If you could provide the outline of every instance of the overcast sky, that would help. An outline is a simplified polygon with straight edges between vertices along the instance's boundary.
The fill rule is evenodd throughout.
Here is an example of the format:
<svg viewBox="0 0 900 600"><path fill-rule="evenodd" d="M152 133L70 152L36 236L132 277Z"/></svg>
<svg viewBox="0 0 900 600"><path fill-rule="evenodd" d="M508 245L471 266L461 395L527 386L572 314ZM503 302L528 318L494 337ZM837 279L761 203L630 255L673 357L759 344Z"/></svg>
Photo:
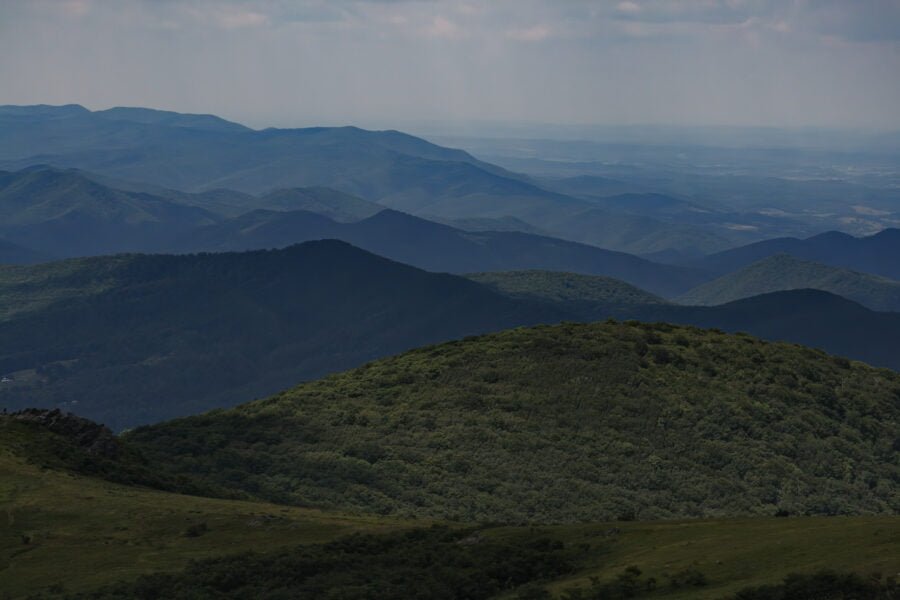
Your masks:
<svg viewBox="0 0 900 600"><path fill-rule="evenodd" d="M417 120L619 124L827 126L900 129L900 0L497 0L489 1L387 0L1 0L0 11L0 104L79 103L93 109L126 105L218 114L256 126L330 124L391 125Z"/></svg>

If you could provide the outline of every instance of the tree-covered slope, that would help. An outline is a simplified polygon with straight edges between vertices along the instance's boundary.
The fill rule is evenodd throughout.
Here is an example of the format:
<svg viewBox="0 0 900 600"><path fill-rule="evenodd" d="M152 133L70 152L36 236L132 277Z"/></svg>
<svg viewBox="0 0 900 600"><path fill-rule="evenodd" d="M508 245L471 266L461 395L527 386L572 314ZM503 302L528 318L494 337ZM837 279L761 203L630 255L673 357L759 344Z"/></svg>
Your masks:
<svg viewBox="0 0 900 600"><path fill-rule="evenodd" d="M807 348L762 342L750 337L674 326L606 323L517 329L421 349L297 387L263 401L134 430L125 439L170 472L232 485L266 498L298 504L386 514L442 517L470 521L560 521L726 515L895 513L900 507L897 437L900 432L900 375L841 360Z"/></svg>
<svg viewBox="0 0 900 600"><path fill-rule="evenodd" d="M648 321L661 321L722 329L733 332L747 332L767 340L794 342L882 367L888 367L900 372L900 347L896 340L900 339L900 313L871 311L857 303L824 291L804 289L764 294L713 307L667 306L644 306L617 312L620 316Z"/></svg>
<svg viewBox="0 0 900 600"><path fill-rule="evenodd" d="M900 564L895 517L793 518L623 522L531 527L475 526L434 527L427 521L341 514L244 500L221 500L154 490L142 485L123 485L123 481L151 483L155 465L101 426L53 410L0 415L0 498L5 515L0 530L0 585L4 598L171 598L276 597L280 594L293 598L350 597L507 597L511 593L534 598L544 588L557 595L567 589L597 590L597 584L617 589L625 565L638 565L644 580L656 579L658 594L668 598L719 599L729 591L776 582L789 572L813 572L824 567L863 574L896 572ZM696 586L698 572L705 584ZM695 585L685 581L693 573Z"/></svg>
<svg viewBox="0 0 900 600"><path fill-rule="evenodd" d="M131 255L72 260L31 267L0 268L0 374L13 380L0 384L0 407L63 407L118 429L241 402L271 393L304 380L427 343L526 324L560 320L568 315L557 309L506 298L462 277L428 273L377 256L335 240L303 244L276 251L175 256Z"/></svg>
<svg viewBox="0 0 900 600"><path fill-rule="evenodd" d="M747 332L763 339L798 343L879 366L900 370L900 314L874 311L848 299L821 290L803 289L766 293L714 306L689 306L651 300L654 296L615 279L598 278L599 288L584 283L593 282L596 278L577 276L582 283L566 285L570 276L565 274L536 272L512 273L495 272L478 275L493 289L512 298L524 298L544 302L572 313L581 321L597 321L609 318L638 320L646 322L661 322L717 328L732 332ZM615 295L612 290L627 292Z"/></svg>
<svg viewBox="0 0 900 600"><path fill-rule="evenodd" d="M787 253L798 258L900 280L900 263L897 259L900 254L900 229L886 229L876 234L857 238L842 232L832 231L805 239L789 238L780 238L762 241L717 253L694 262L693 266L719 274L732 272L764 258L777 254Z"/></svg>
<svg viewBox="0 0 900 600"><path fill-rule="evenodd" d="M218 216L198 207L188 206L151 194L117 190L98 183L78 172L40 167L9 173L0 171L0 235L7 240L45 254L60 257L84 256L129 251L161 251L179 234L216 221Z"/></svg>
<svg viewBox="0 0 900 600"><path fill-rule="evenodd" d="M322 543L353 532L377 532L410 526L385 519L360 518L258 502L200 497L188 486L183 486L191 495L163 491L136 484L172 484L154 477L154 467L113 437L107 429L70 415L31 411L21 414L0 414L0 508L4 512L0 529L0 597L13 599L43 597L58 598L61 591L73 593L156 571L181 570L192 560L205 559L246 551L269 552L301 544Z"/></svg>
<svg viewBox="0 0 900 600"><path fill-rule="evenodd" d="M509 296L549 302L578 311L587 310L598 305L627 306L667 303L661 298L623 281L609 277L584 275L557 271L526 270L477 273L467 275L468 278Z"/></svg>
<svg viewBox="0 0 900 600"><path fill-rule="evenodd" d="M795 289L820 289L851 299L874 310L900 312L900 281L799 259L786 254L778 254L752 264L742 269L701 285L678 298L681 303L695 305L715 305L770 292Z"/></svg>
<svg viewBox="0 0 900 600"><path fill-rule="evenodd" d="M529 269L557 270L615 277L662 295L675 295L688 290L706 279L705 274L692 269L656 263L631 255L550 237L511 231L491 231L469 232L392 210L385 210L355 223L336 223L320 215L304 211L256 211L213 225L200 228L187 234L182 249L194 251L241 250L280 247L306 240L329 238L340 239L385 257L431 271L459 273Z"/></svg>

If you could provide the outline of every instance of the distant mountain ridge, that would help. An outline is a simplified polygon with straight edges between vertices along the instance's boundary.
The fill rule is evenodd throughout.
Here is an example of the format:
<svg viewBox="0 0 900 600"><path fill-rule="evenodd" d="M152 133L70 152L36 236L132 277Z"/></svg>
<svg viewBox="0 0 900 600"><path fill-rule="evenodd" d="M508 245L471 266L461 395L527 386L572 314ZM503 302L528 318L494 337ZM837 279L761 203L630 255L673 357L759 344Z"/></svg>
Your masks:
<svg viewBox="0 0 900 600"><path fill-rule="evenodd" d="M809 288L827 291L855 301L873 310L900 312L900 281L889 279L842 268L799 259L787 254L777 254L754 263L736 272L727 274L713 281L705 283L677 298L680 303L692 305L715 305L775 291Z"/></svg>
<svg viewBox="0 0 900 600"><path fill-rule="evenodd" d="M809 289L799 289L767 293L715 306L688 306L649 300L638 290L629 290L625 284L605 281L587 282L565 288L565 274L520 274L488 273L481 276L492 289L514 298L528 298L545 302L576 314L580 321L597 321L611 318L649 322L663 322L749 333L767 340L794 342L875 365L900 371L900 313L872 311L855 302L825 291Z"/></svg>
<svg viewBox="0 0 900 600"><path fill-rule="evenodd" d="M777 254L789 254L797 258L882 276L892 279L900 279L900 229L889 228L870 236L857 238L841 232L831 231L805 239L789 238L779 238L758 242L711 255L688 264L718 274L732 272L764 258Z"/></svg>
<svg viewBox="0 0 900 600"><path fill-rule="evenodd" d="M279 247L306 240L329 238L340 239L377 254L430 271L458 273L530 269L556 270L615 277L658 294L669 296L683 292L704 280L706 274L681 267L658 264L627 254L553 238L517 232L467 232L393 210L384 210L368 218L354 223L338 224L322 216L303 211L283 212L259 211L190 232L182 249L189 251L243 250Z"/></svg>
<svg viewBox="0 0 900 600"><path fill-rule="evenodd" d="M559 321L571 316L557 308L510 299L464 278L426 272L382 258L337 240L300 244L282 250L181 256L159 255L127 255L71 260L31 267L0 267L0 373L13 379L0 386L0 406L11 409L37 406L75 411L117 429L225 406L274 392L304 380L427 343L528 324Z"/></svg>
<svg viewBox="0 0 900 600"><path fill-rule="evenodd" d="M219 218L206 210L181 204L147 194L117 190L102 185L72 171L35 167L14 173L0 172L0 237L43 254L61 257L93 255L127 251L161 251L181 232L216 222Z"/></svg>
<svg viewBox="0 0 900 600"><path fill-rule="evenodd" d="M444 148L399 131L368 131L353 127L321 127L255 130L208 115L188 115L138 108L119 108L93 112L76 105L60 107L0 107L0 159L26 166L37 162L84 169L106 175L191 191L222 188L253 192L263 192L286 187L326 186L369 198L375 193L384 194L420 167L427 180L429 162L440 171L467 164L481 174L485 182L541 194L548 193L511 178L507 171L477 160L464 151ZM371 170L379 160L394 163L396 171L393 181L371 177ZM293 168L284 168L289 161Z"/></svg>
<svg viewBox="0 0 900 600"><path fill-rule="evenodd" d="M49 107L11 107L0 107L0 168L14 170L37 164L81 169L110 178L193 192L227 189L242 193L259 194L287 188L329 188L394 209L444 221L498 219L524 222L526 231L536 228L558 237L632 253L648 254L670 250L687 251L691 257L735 244L728 231L713 227L666 223L629 207L661 201L646 194L622 198L615 211L599 207L598 201L579 198L545 188L535 180L478 159L461 150L443 147L398 131L369 131L354 127L320 127L254 130L208 115L189 115L136 108L120 108L91 112L79 106Z"/></svg>
<svg viewBox="0 0 900 600"><path fill-rule="evenodd" d="M231 251L278 248L310 240L341 239L382 256L432 271L459 273L537 268L579 272L617 277L666 296L681 294L704 280L704 274L684 267L657 264L634 256L549 237L515 232L468 232L388 209L354 196L326 188L296 188L280 190L257 197L219 190L195 194L166 190L140 191L140 185L124 190L101 183L88 173L38 166L11 173L0 173L0 237L48 255L67 257L99 255L121 252L170 252ZM244 212L255 205L263 208Z"/></svg>

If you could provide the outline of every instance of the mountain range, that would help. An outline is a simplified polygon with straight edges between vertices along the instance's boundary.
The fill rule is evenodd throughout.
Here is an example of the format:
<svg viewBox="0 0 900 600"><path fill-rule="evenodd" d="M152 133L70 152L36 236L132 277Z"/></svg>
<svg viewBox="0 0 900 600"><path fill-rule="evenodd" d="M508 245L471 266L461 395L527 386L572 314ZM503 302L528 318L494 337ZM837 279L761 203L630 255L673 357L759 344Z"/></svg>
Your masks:
<svg viewBox="0 0 900 600"><path fill-rule="evenodd" d="M596 321L611 318L649 322L668 322L735 332L746 332L766 340L794 342L879 366L900 370L900 349L896 342L900 333L900 313L873 311L855 302L826 291L811 289L797 289L763 294L715 306L687 306L665 302L622 284L612 286L602 278L591 284L591 277L581 277L582 281L573 285L569 274L531 272L511 275L501 274L487 274L481 279L493 289L514 298L524 298L562 308L576 314L580 321ZM581 293L589 300L577 299ZM631 298L633 302L622 301Z"/></svg>
<svg viewBox="0 0 900 600"><path fill-rule="evenodd" d="M601 203L595 198L576 197L547 189L533 179L484 162L461 150L445 148L397 131L368 131L352 127L254 130L207 115L185 115L132 107L93 112L76 105L62 106L0 107L0 168L15 170L39 164L81 169L105 178L190 192L209 192L223 189L256 195L280 189L320 187L331 188L389 208L441 220L490 219L519 219L528 230L535 227L561 238L639 254L676 250L692 255L719 250L752 237L716 223L676 223L647 216L647 199L639 195L621 197L618 202ZM701 215L691 207L685 214ZM685 201L671 200L681 208Z"/></svg>
<svg viewBox="0 0 900 600"><path fill-rule="evenodd" d="M13 381L0 383L0 403L3 407L58 406L99 420L116 429L198 412L272 393L289 385L426 343L527 324L558 321L568 316L563 310L507 298L464 278L423 272L333 240L307 243L282 250L181 256L122 255L0 269L0 372Z"/></svg>
<svg viewBox="0 0 900 600"><path fill-rule="evenodd" d="M48 256L65 257L92 255L129 251L162 251L179 235L197 227L215 222L220 218L204 209L189 206L145 193L123 191L105 186L75 172L36 167L13 173L0 172L0 238ZM20 262L33 262L26 257Z"/></svg>
<svg viewBox="0 0 900 600"><path fill-rule="evenodd" d="M897 259L900 254L900 229L888 228L870 236L856 237L837 231L831 231L805 239L789 238L779 238L762 241L717 253L689 263L693 266L720 275L741 269L759 260L778 254L788 254L797 258L872 274L896 280L900 279L900 263Z"/></svg>
<svg viewBox="0 0 900 600"><path fill-rule="evenodd" d="M180 249L191 251L218 251L281 247L306 240L328 238L343 240L374 253L430 271L459 273L527 269L563 270L618 278L656 293L669 296L683 292L706 279L703 273L692 269L655 263L630 255L549 237L510 231L467 232L392 210L385 210L355 223L336 223L323 216L305 211L278 212L261 210L190 232Z"/></svg>
<svg viewBox="0 0 900 600"><path fill-rule="evenodd" d="M299 188L280 190L257 197L220 190L193 194L162 190L144 191L122 190L100 182L82 171L34 167L14 173L0 173L0 216L6 217L0 228L0 237L50 256L64 257L133 252L199 252L277 248L305 241L331 238L344 240L385 257L433 271L456 273L533 268L562 270L618 277L656 293L671 296L685 292L705 280L705 274L689 268L659 264L630 255L540 235L509 231L468 232L392 210L340 192L324 188ZM254 206L268 207L232 216ZM24 262L29 255L10 254L10 260L20 257Z"/></svg>
<svg viewBox="0 0 900 600"><path fill-rule="evenodd" d="M0 269L0 373L11 380L0 385L0 406L12 409L36 406L65 408L118 429L230 405L277 391L290 385L423 344L522 325L615 318L678 323L748 332L766 339L793 341L880 366L900 369L900 314L873 312L855 303L822 291L802 290L773 293L709 308L673 305L624 283L560 273L482 274L474 279L430 273L380 257L340 241L326 240L276 250L190 255L116 255Z"/></svg>
<svg viewBox="0 0 900 600"><path fill-rule="evenodd" d="M210 115L122 107L0 106L0 250L0 597L57 600L280 598L625 599L893 598L900 561L900 311L900 229L876 230L900 223L888 162L895 155L693 146L510 139L481 140L467 153L403 133L344 127L257 130ZM506 167L536 166L524 175L485 161L493 155Z"/></svg>

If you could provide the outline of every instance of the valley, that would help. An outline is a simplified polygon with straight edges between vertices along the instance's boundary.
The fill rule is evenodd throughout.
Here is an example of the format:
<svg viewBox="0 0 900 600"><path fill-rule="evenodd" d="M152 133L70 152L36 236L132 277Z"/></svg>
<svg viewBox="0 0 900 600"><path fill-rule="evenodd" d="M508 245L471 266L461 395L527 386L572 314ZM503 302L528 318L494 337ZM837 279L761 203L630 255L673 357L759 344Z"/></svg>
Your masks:
<svg viewBox="0 0 900 600"><path fill-rule="evenodd" d="M892 600L900 594L900 204L896 133L708 125L547 125L497 121L473 127L411 121L409 132L327 119L243 123L211 114L75 103L0 105L0 599L88 600L261 598L587 600L646 598L725 600ZM258 13L238 14L235 2L207 21L245 34ZM450 45L469 35L436 19L428 31ZM368 12L406 9L407 2L340 9L363 23ZM541 42L538 29L497 36L499 44ZM617 4L639 28L644 2Z"/></svg>

